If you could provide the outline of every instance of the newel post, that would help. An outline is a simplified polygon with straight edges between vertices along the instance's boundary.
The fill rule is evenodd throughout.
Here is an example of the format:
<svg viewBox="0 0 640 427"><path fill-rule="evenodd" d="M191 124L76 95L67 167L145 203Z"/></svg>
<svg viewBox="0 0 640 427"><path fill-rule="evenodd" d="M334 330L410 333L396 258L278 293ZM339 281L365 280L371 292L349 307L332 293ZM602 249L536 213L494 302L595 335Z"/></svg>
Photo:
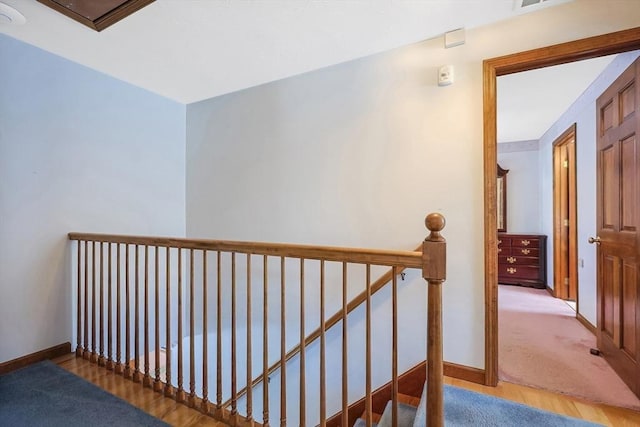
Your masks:
<svg viewBox="0 0 640 427"><path fill-rule="evenodd" d="M428 282L428 313L427 336L427 397L426 402L427 408L427 427L442 427L444 423L443 378L443 348L442 325L442 284L446 278L446 242L440 231L445 227L445 219L441 214L431 213L426 217L425 224L430 233L423 243L422 252L422 268L423 278Z"/></svg>

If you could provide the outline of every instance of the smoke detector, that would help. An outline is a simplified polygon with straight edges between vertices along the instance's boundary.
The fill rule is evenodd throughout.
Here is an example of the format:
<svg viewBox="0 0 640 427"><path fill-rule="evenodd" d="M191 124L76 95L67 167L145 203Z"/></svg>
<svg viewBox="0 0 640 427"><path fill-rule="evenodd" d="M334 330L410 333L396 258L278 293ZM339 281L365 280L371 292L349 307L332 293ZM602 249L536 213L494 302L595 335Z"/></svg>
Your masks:
<svg viewBox="0 0 640 427"><path fill-rule="evenodd" d="M0 25L21 25L26 23L26 18L19 11L12 7L4 3L0 2Z"/></svg>

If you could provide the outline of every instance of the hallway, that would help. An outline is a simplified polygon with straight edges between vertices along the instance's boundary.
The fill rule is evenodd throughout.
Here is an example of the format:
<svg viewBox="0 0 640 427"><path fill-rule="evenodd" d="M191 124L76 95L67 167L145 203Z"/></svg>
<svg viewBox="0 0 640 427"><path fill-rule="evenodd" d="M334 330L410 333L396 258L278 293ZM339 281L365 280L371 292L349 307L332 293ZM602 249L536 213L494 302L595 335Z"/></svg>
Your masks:
<svg viewBox="0 0 640 427"><path fill-rule="evenodd" d="M499 379L503 381L530 386L583 398L591 401L640 410L640 401L614 372L602 357L591 355L589 350L596 347L596 337L575 318L575 312L562 300L554 298L545 290L505 285L499 285Z"/></svg>

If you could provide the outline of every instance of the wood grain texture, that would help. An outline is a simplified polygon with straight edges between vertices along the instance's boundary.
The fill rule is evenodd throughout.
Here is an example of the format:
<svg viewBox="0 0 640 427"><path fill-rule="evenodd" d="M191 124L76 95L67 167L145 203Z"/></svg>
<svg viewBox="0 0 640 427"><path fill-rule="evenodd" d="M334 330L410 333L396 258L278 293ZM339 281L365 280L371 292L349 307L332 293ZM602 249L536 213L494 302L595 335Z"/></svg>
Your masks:
<svg viewBox="0 0 640 427"><path fill-rule="evenodd" d="M342 310L339 310L327 319L323 321L323 328L318 328L305 337L304 341L290 349L285 356L285 361L288 361L299 354L302 348L310 345L321 336L323 330L326 331L341 321L343 316ZM366 289L354 297L347 305L347 314L351 313L356 308L367 301L367 291L370 297L381 289L391 281L393 276L393 269L390 269ZM280 361L278 360L266 369L263 369L263 373L256 377L251 383L254 387L261 383L265 375L268 376L280 368ZM395 271L399 274L405 271L405 267L397 267ZM238 396L242 396L247 392L247 388L244 388L238 392ZM370 271L371 265L367 263L368 273L370 277ZM229 405L230 401L223 403L224 408ZM416 250L416 252L422 249L422 243ZM369 276L366 283L370 283L370 278ZM266 325L266 317L264 321ZM268 297L265 294L264 298Z"/></svg>
<svg viewBox="0 0 640 427"><path fill-rule="evenodd" d="M70 6L66 7L58 1L54 0L37 0L41 3L76 21L97 31L100 31L110 26L132 14L143 7L151 3L156 0L122 0L106 2L103 0L96 0L80 2L64 2ZM108 3L109 7L106 10L102 4Z"/></svg>
<svg viewBox="0 0 640 427"><path fill-rule="evenodd" d="M584 326L593 334L596 335L597 331L596 327L589 321L583 316L579 313L576 313L576 319Z"/></svg>
<svg viewBox="0 0 640 427"><path fill-rule="evenodd" d="M53 360L62 368L81 377L99 387L126 401L151 415L177 427L221 427L230 425L224 422L218 421L197 411L179 403L137 383L127 380L123 377L80 358L65 356Z"/></svg>
<svg viewBox="0 0 640 427"><path fill-rule="evenodd" d="M0 375L2 375L27 366L48 359L54 359L61 356L71 354L71 342L67 342L55 346L32 353L24 356L1 363L0 364Z"/></svg>
<svg viewBox="0 0 640 427"><path fill-rule="evenodd" d="M486 385L496 385L498 381L497 300L496 215L496 184L497 136L496 77L513 73L634 50L640 48L640 27L513 54L486 60L483 63L483 85L484 203L485 267L485 357Z"/></svg>
<svg viewBox="0 0 640 427"><path fill-rule="evenodd" d="M149 387L152 383L149 368L149 320L148 315L149 293L149 246L166 248L167 262L171 251L177 252L177 382L172 398L191 407L204 407L207 413L207 405L197 401L195 393L195 365L194 342L195 318L193 308L195 304L195 251L216 251L218 256L218 293L220 293L221 252L231 253L231 400L222 405L218 400L215 416L235 424L245 422L238 412L237 404L239 398L236 365L242 356L236 353L237 330L236 325L237 291L236 268L237 253L246 255L248 267L251 254L262 255L264 260L264 292L267 293L267 258L276 254L280 259L280 359L274 368L280 369L280 425L286 424L286 363L289 359L286 347L285 299L287 284L285 276L285 258L299 259L303 266L305 259L319 260L321 269L321 327L311 335L312 341L319 337L321 350L326 350L324 345L325 331L339 321L346 325L348 313L371 297L372 292L392 281L394 345L392 349L393 367L392 383L394 406L397 406L397 344L399 328L397 321L397 275L406 268L420 268L429 288L429 326L428 330L429 354L428 363L429 392L432 408L430 426L442 426L442 307L441 286L446 276L446 242L440 233L446 222L441 214L430 214L425 221L430 233L418 251L397 251L281 244L103 235L70 233L69 239L83 241L92 246L92 305L95 306L96 268L96 247L114 243L125 246L126 336L126 361L130 360L131 343L133 339L134 360L126 363L125 377L141 382L143 370ZM336 260L342 263L342 309L326 322L324 318L324 262ZM367 282L370 283L370 265L391 266L391 270L350 302L347 298L347 269L349 263L359 263L368 266ZM342 411L346 417L348 405L347 334L343 328L343 348ZM188 390L184 386L183 333L186 323L190 336ZM323 352L320 363L321 395L325 395L325 361ZM130 278L129 246L133 247L134 277ZM140 366L139 349L144 338L145 358L144 367ZM301 334L301 342L290 355L297 355L307 342ZM141 325L140 298L144 298L144 325ZM84 352L91 358L96 357L96 348ZM93 316L92 326L96 325L95 307L90 311ZM144 278L140 277L141 262L144 261ZM268 421L268 411L263 413L263 423ZM251 308L251 300L247 293L248 313ZM131 320L134 326L134 334L129 335ZM139 249L141 245L145 248L142 260ZM321 425L325 415L321 404ZM165 384L165 395L172 385ZM264 397L268 401L268 385ZM129 306L133 298L134 310ZM183 250L188 258L183 261ZM95 338L92 334L92 342L95 348ZM264 372L258 380L267 377ZM103 277L102 273L100 277L101 289ZM230 418L222 417L226 412Z"/></svg>
<svg viewBox="0 0 640 427"><path fill-rule="evenodd" d="M399 395L411 396L419 399L422 393L426 377L426 363L422 362L401 375L398 376L397 387ZM479 369L446 362L444 364L444 372L447 376L466 381L480 384L484 384L484 371ZM392 381L371 392L371 410L373 414L381 414L387 402L391 399L392 393ZM366 404L367 396L349 406L348 414L349 426L365 413L366 416ZM327 422L327 426L332 427L336 427L341 425L341 412L331 417ZM399 402L404 402L400 397Z"/></svg>
<svg viewBox="0 0 640 427"><path fill-rule="evenodd" d="M582 399L525 386L500 381L496 386L488 386L481 384L484 380L481 370L464 366L445 363L445 374L444 383L488 395L524 404L532 407L613 427L624 426L635 426L640 425L640 412L587 401ZM400 393L399 401L403 402L406 396L418 397L422 391L426 372L424 362L399 377L399 385ZM376 420L382 412L390 395L390 383L374 391L374 412L371 419ZM352 423L363 414L365 406L363 399L349 406L349 419ZM340 425L340 415L331 417L326 426L336 427ZM451 377L449 372L455 372L474 379L473 382L458 378Z"/></svg>
<svg viewBox="0 0 640 427"><path fill-rule="evenodd" d="M553 217L554 229L553 242L554 292L556 297L567 300L572 300L578 302L577 271L577 184L575 155L576 151L576 124L574 123L553 142Z"/></svg>
<svg viewBox="0 0 640 427"><path fill-rule="evenodd" d="M301 258L353 263L366 263L391 266L403 266L407 268L422 268L422 253L413 251L389 250L306 245L275 243L211 240L162 237L129 236L119 235L83 233L68 233L69 240L77 240L95 242L107 242L128 244L217 251L282 257Z"/></svg>

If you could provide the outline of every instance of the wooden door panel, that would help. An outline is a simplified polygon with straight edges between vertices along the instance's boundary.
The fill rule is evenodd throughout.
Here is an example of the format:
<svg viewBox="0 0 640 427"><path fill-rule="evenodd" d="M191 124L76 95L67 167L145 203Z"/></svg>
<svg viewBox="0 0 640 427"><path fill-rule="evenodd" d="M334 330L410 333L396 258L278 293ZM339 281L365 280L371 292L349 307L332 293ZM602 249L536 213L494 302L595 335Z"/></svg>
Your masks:
<svg viewBox="0 0 640 427"><path fill-rule="evenodd" d="M621 142L621 214L621 231L636 233L637 206L638 202L637 197L637 182L635 178L638 174L637 167L637 139L635 135L631 135Z"/></svg>
<svg viewBox="0 0 640 427"><path fill-rule="evenodd" d="M609 99L600 109L600 135L604 135L606 131L613 127L614 123L614 113L613 109L614 105L612 99Z"/></svg>
<svg viewBox="0 0 640 427"><path fill-rule="evenodd" d="M616 286L617 278L615 272L618 271L618 258L611 256L603 256L602 267L603 272L602 282L603 294L611 297L603 301L602 310L602 323L601 327L603 332L608 335L610 339L615 341L615 331L616 325L614 309L615 305L613 300L616 293Z"/></svg>
<svg viewBox="0 0 640 427"><path fill-rule="evenodd" d="M618 221L617 214L618 216L619 195L617 182L619 173L616 166L618 156L615 144L601 150L601 163L602 185L601 191L602 195L602 213L601 228L605 229L614 230Z"/></svg>
<svg viewBox="0 0 640 427"><path fill-rule="evenodd" d="M640 219L640 155L637 136L640 131L640 116L638 110L640 89L636 83L640 67L640 60L636 60L597 100L598 122L597 154L598 168L597 173L598 233L601 243L598 249L598 325L597 329L598 346L609 363L631 389L640 397L640 275L638 271L640 260L640 234L638 230Z"/></svg>
<svg viewBox="0 0 640 427"><path fill-rule="evenodd" d="M620 122L623 122L629 116L636 111L635 86L635 80L633 80L628 86L621 91L620 96L620 110L621 118Z"/></svg>
<svg viewBox="0 0 640 427"><path fill-rule="evenodd" d="M638 267L636 263L633 259L630 260L626 259L623 261L622 274L622 336L621 347L631 359L636 359L637 346L636 321L636 316L638 292L638 275L637 273Z"/></svg>

